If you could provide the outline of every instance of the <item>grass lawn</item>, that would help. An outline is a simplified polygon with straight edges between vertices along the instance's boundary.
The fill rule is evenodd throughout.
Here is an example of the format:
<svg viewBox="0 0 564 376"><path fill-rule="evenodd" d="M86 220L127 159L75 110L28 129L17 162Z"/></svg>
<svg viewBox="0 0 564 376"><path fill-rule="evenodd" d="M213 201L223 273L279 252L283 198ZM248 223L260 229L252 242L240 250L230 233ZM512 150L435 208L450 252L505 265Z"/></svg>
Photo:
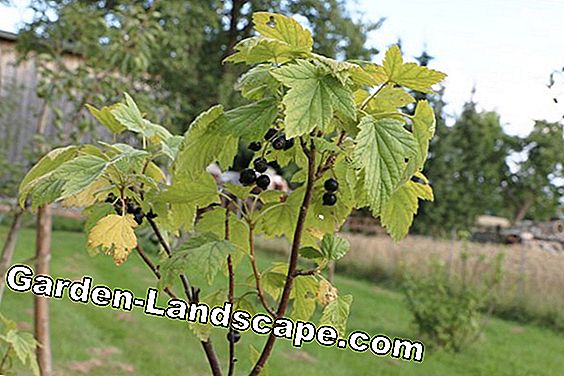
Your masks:
<svg viewBox="0 0 564 376"><path fill-rule="evenodd" d="M163 318L147 317L136 307L132 313L71 302L65 295L64 300L51 300L51 321L53 354L57 375L205 375L209 373L199 343L184 323ZM350 350L330 349L311 344L295 350L284 340L278 340L270 365L270 375L286 375L301 371L301 375L559 375L564 373L564 337L545 329L491 318L480 341L464 352L456 354L426 352L423 363L412 363L387 357L381 358L370 353L358 354ZM155 279L134 253L125 264L117 268L110 257L101 255L91 258L84 250L84 234L57 231L53 237L52 276L79 279L86 274L94 278L94 284L104 284L112 288L127 288L143 298L147 287L155 286ZM399 294L366 282L339 276L337 283L341 294L352 293L354 298L348 329L417 340L417 334L410 322L410 316ZM18 322L21 327L30 329L32 324L32 293L18 294L7 289L0 311ZM237 346L239 362L237 374L245 375L251 367L248 354L250 344L260 348L265 338L246 332ZM14 262L24 262L33 256L34 242L33 230L26 229L21 232ZM224 365L228 346L224 332L218 331L213 338ZM0 245L4 241L6 228L0 226Z"/></svg>

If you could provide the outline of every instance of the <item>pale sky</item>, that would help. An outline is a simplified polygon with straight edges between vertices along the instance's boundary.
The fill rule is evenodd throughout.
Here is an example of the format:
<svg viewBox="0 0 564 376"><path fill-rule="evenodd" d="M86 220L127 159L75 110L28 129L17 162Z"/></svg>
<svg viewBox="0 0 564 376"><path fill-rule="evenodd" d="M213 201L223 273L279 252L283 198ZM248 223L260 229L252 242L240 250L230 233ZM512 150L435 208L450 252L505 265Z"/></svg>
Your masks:
<svg viewBox="0 0 564 376"><path fill-rule="evenodd" d="M375 21L382 17L387 17L383 27L370 36L370 43L383 50L401 38L406 60L419 55L424 47L435 57L430 67L447 72L445 100L449 103L447 110L453 114L459 113L463 103L469 99L472 87L476 87L475 99L483 109L498 111L507 133L525 135L532 129L533 119L560 120L564 114L564 76L560 80L560 87L556 90L548 90L547 85L550 72L564 67L564 0L354 0L349 3L350 10L365 19ZM11 0L19 8L5 8L0 6L0 30L16 31L18 24L32 15L24 10L27 0ZM559 99L559 104L552 101L555 96Z"/></svg>

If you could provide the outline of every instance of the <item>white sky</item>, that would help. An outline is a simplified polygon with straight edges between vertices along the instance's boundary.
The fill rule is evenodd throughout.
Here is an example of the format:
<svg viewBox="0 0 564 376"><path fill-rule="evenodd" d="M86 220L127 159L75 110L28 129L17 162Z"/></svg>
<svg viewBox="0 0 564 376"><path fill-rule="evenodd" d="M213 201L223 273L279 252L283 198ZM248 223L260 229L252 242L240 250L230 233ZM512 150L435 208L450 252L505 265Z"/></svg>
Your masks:
<svg viewBox="0 0 564 376"><path fill-rule="evenodd" d="M387 18L381 29L375 32L370 41L377 47L383 48L401 38L404 54L418 57L425 45L434 59L430 66L448 73L445 96L449 112L459 112L463 103L470 98L472 87L476 87L475 99L483 109L499 111L506 131L511 134L525 135L531 130L534 119L560 120L564 114L564 88L550 90L546 87L551 72L564 67L564 0L358 0L350 6L366 20L376 20L380 17ZM556 93L559 100L558 105L552 100Z"/></svg>
<svg viewBox="0 0 564 376"><path fill-rule="evenodd" d="M468 100L473 86L477 89L474 99L485 109L499 111L507 133L525 135L532 129L533 119L560 120L564 114L564 88L550 90L546 87L550 72L564 67L564 0L355 0L350 2L350 9L366 20L376 21L381 17L387 18L382 28L371 35L370 43L383 50L401 38L402 48L408 59L421 53L424 47L435 57L430 66L448 73L445 98L449 105L446 109L453 114L459 112L463 103ZM0 30L16 31L18 23L32 16L24 10L28 0L12 0L16 8L0 7ZM558 105L551 99L555 96L559 97Z"/></svg>

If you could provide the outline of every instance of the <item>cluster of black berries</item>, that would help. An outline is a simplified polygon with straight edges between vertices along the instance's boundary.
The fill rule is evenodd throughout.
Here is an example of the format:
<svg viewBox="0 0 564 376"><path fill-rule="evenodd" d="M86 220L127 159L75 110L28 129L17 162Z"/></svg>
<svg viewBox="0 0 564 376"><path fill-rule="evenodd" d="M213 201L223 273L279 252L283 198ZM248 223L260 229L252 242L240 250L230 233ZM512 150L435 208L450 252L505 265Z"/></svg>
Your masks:
<svg viewBox="0 0 564 376"><path fill-rule="evenodd" d="M333 178L328 178L324 183L324 187L327 192L324 193L322 197L323 203L323 205L329 206L333 206L337 202L337 198L334 192L338 191L339 184L337 180Z"/></svg>
<svg viewBox="0 0 564 376"><path fill-rule="evenodd" d="M254 160L253 165L254 168L248 168L243 170L240 175L240 183L245 186L249 186L256 183L257 186L262 189L267 189L271 181L268 175L264 174L268 167L268 162L264 157L260 157ZM294 139L286 139L285 134L279 134L278 130L272 128L267 131L264 137L266 141L271 143L274 150L287 150L293 147L294 143ZM252 151L257 152L262 149L262 143L255 141L250 143L248 147ZM260 174L257 178L257 173Z"/></svg>
<svg viewBox="0 0 564 376"><path fill-rule="evenodd" d="M267 132L264 137L265 140L271 143L272 147L276 150L288 150L294 146L294 139L287 139L284 134L280 134L278 130L274 128L270 128Z"/></svg>
<svg viewBox="0 0 564 376"><path fill-rule="evenodd" d="M125 198L126 212L128 214L132 214L134 217L134 219L138 225L141 225L145 216L150 219L156 218L158 216L151 210L145 215L143 212L141 207L132 202L129 198ZM123 212L123 204L122 200L117 198L113 193L109 193L105 201L105 202L109 203L113 203L114 209L116 213L121 215Z"/></svg>

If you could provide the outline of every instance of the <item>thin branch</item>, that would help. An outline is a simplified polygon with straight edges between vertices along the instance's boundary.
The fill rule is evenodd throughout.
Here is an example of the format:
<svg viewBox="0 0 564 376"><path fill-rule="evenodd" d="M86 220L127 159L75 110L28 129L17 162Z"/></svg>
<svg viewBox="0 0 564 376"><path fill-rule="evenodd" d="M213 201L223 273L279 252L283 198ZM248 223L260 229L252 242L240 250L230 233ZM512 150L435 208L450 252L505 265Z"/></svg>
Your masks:
<svg viewBox="0 0 564 376"><path fill-rule="evenodd" d="M208 341L200 341L212 370L212 376L222 376L222 373L220 364L212 344L211 339L206 340ZM184 273L180 273L180 278L187 298L190 303L197 303L198 299L199 289L190 286L188 279ZM169 245L164 238L160 230L155 222L152 218L146 217L151 227L168 256L171 257L172 253Z"/></svg>
<svg viewBox="0 0 564 376"><path fill-rule="evenodd" d="M3 368L5 363L8 358L9 352L11 350L12 346L13 345L9 344L6 351L5 355L4 355L0 364L0 371L4 371Z"/></svg>
<svg viewBox="0 0 564 376"><path fill-rule="evenodd" d="M228 255L227 260L229 281L228 294L228 302L233 306L234 298L234 291L235 287L234 274L233 264L231 255ZM229 339L229 361L228 376L232 376L234 372L236 360L235 357L235 347L234 336L232 335L228 337ZM228 241L230 237L229 214L230 213L228 208L226 208L225 223L225 232L224 239ZM232 330L230 326L230 331Z"/></svg>
<svg viewBox="0 0 564 376"><path fill-rule="evenodd" d="M359 111L361 111L365 109L371 100L375 98L378 94L388 83L387 81L383 83L377 90L364 100L359 108Z"/></svg>
<svg viewBox="0 0 564 376"><path fill-rule="evenodd" d="M319 269L317 268L313 268L315 269L303 270L296 270L294 273L294 277L299 276L311 276L316 274L319 273Z"/></svg>
<svg viewBox="0 0 564 376"><path fill-rule="evenodd" d="M256 288L259 299L261 303L265 309L271 316L276 317L275 311L269 306L263 291L261 284L261 275L258 269L256 262L255 252L254 237L254 224L249 223L249 257L251 264L255 281Z"/></svg>
<svg viewBox="0 0 564 376"><path fill-rule="evenodd" d="M309 207L311 202L315 179L315 169L316 163L315 159L316 155L314 142L312 140L309 151L304 140L300 139L301 146L308 159L308 176L306 185L304 198L300 207L292 244L289 262L289 268L281 298L276 314L275 319L282 317L285 313L289 303L290 293L291 293L295 276L294 274L297 268L299 249L301 245L301 240ZM271 332L260 356L257 362L251 372L249 376L258 376L266 363L271 353L277 337Z"/></svg>

